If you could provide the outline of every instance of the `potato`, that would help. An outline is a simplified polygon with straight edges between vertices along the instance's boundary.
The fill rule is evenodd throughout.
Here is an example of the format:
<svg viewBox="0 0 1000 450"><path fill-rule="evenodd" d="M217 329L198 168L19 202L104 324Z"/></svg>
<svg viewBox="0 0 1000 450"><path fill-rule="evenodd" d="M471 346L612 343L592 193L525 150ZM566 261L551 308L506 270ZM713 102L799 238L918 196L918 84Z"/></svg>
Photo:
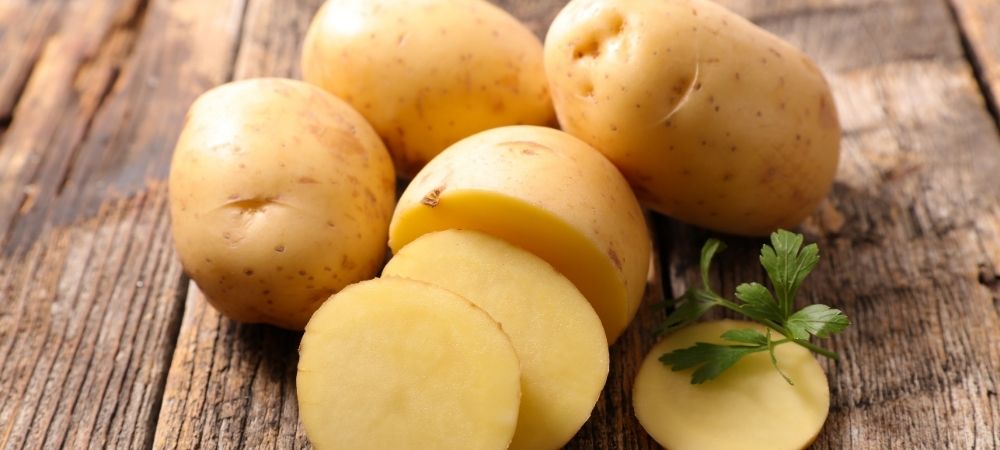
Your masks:
<svg viewBox="0 0 1000 450"><path fill-rule="evenodd" d="M840 127L830 89L817 67L799 50L709 0L574 0L557 16L546 37L545 63L561 128L599 149L620 168L646 206L686 222L724 232L746 235L764 235L776 229L793 227L811 213L831 187L839 156Z"/></svg>
<svg viewBox="0 0 1000 450"><path fill-rule="evenodd" d="M482 132L456 143L428 164L402 194L390 225L389 244L394 253L424 233L454 228L477 230L501 238L530 251L545 260L573 282L589 301L601 319L609 342L613 343L635 315L644 291L651 245L643 214L627 183L613 165L592 148L568 134L549 128L529 126L510 126Z"/></svg>
<svg viewBox="0 0 1000 450"><path fill-rule="evenodd" d="M588 302L572 283L543 260L532 254L495 237L469 230L447 230L427 234L406 245L388 262L383 272L383 277L396 276L423 281L455 292L482 308L498 321L511 340L521 363L521 383L522 395L517 427L510 448L514 450L561 448L588 419L603 388L609 369L608 345L600 320Z"/></svg>
<svg viewBox="0 0 1000 450"><path fill-rule="evenodd" d="M302 329L319 304L347 284L374 276L383 262L388 223L395 198L394 173L388 153L370 125L348 105L320 89L297 80L257 79L230 83L206 92L192 104L174 152L170 173L170 209L174 240L185 271L192 277L212 305L231 318L246 322L263 322L291 329Z"/></svg>
<svg viewBox="0 0 1000 450"><path fill-rule="evenodd" d="M790 386L774 368L766 351L746 356L715 379L702 384L691 384L691 370L674 372L657 360L665 353L692 346L697 342L728 343L719 337L728 329L755 328L763 331L763 327L749 322L723 320L695 324L669 335L652 348L641 365L633 387L633 403L636 416L643 427L660 445L671 450L702 449L776 450L805 448L815 439L822 427L829 409L829 391L827 379L822 369L808 350L792 343L775 347L779 367L796 383Z"/></svg>
<svg viewBox="0 0 1000 450"><path fill-rule="evenodd" d="M307 325L301 343L296 385L302 422L310 442L318 449L507 449L516 427L520 397L519 362L510 341L492 317L465 299L444 289L412 280L386 278L362 282L345 288L317 311Z"/></svg>
<svg viewBox="0 0 1000 450"><path fill-rule="evenodd" d="M555 118L543 69L542 44L532 32L504 11L482 0L329 0L318 11L305 37L302 58L303 79L324 88L349 102L369 120L386 143L401 176L411 176L433 157L454 142L480 131L505 125L554 123Z"/></svg>

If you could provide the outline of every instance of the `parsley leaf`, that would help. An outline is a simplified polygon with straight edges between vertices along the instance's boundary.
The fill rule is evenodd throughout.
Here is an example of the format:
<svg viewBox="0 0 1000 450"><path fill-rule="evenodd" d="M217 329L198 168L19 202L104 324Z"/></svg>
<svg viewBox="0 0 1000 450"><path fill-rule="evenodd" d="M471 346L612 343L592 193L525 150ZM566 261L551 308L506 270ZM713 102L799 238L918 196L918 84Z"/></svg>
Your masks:
<svg viewBox="0 0 1000 450"><path fill-rule="evenodd" d="M716 305L715 300L711 292L696 288L691 288L683 296L675 300L675 308L668 316L658 329L658 334L667 332L682 328L696 321L710 309Z"/></svg>
<svg viewBox="0 0 1000 450"><path fill-rule="evenodd" d="M753 346L743 345L721 345L702 342L697 342L694 346L675 350L662 356L658 359L665 365L672 366L673 371L685 370L691 368L696 368L692 376L691 384L699 384L714 379L746 355L767 350L766 344Z"/></svg>
<svg viewBox="0 0 1000 450"><path fill-rule="evenodd" d="M771 235L772 246L764 245L761 251L760 261L766 271L771 282L775 289L777 299L785 318L789 317L794 301L794 297L803 280L813 269L819 261L819 253L817 244L811 244L802 249L804 237L800 234L791 233L785 230L779 230Z"/></svg>
<svg viewBox="0 0 1000 450"><path fill-rule="evenodd" d="M730 341L759 346L760 345L767 345L768 339L765 335L754 329L735 329L726 331L721 337L726 340Z"/></svg>
<svg viewBox="0 0 1000 450"><path fill-rule="evenodd" d="M841 311L822 304L813 304L801 309L788 318L785 324L786 329L791 333L792 338L800 340L808 339L810 334L820 338L825 338L846 328L850 323L849 319Z"/></svg>
<svg viewBox="0 0 1000 450"><path fill-rule="evenodd" d="M783 314L777 302L766 287L758 283L755 282L751 283L745 283L737 286L735 296L744 302L740 307L741 312L747 316L760 322L772 321L780 323L783 318Z"/></svg>
<svg viewBox="0 0 1000 450"><path fill-rule="evenodd" d="M843 311L820 304L810 305L794 312L795 296L804 280L819 262L819 250L816 244L803 245L804 236L780 229L769 237L772 243L761 246L760 261L772 283L773 291L758 282L744 283L737 286L735 294L738 301L730 301L717 294L709 284L711 263L715 255L725 249L725 245L717 239L708 239L702 248L699 267L703 287L689 289L671 304L675 308L659 328L659 332L669 332L692 324L714 307L719 306L759 322L767 327L765 334L753 329L735 329L726 332L720 337L740 345L724 345L699 342L690 347L676 350L661 356L660 361L675 371L695 368L691 382L697 384L713 379L748 354L768 351L772 365L792 385L792 380L780 369L775 352L775 346L791 342L831 359L839 359L836 353L811 343L810 337L825 338L842 331L851 323ZM772 332L782 335L783 339L771 340Z"/></svg>

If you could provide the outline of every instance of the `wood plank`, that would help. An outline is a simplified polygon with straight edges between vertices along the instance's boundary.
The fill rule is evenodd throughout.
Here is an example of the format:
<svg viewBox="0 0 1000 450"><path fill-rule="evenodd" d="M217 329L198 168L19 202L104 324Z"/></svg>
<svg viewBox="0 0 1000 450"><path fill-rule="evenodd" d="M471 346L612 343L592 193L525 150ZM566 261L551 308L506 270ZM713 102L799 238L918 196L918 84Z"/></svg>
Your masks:
<svg viewBox="0 0 1000 450"><path fill-rule="evenodd" d="M61 24L47 39L15 107L0 152L0 270L0 428L0 448L43 447L92 448L149 446L186 289L170 241L166 209L165 162L185 112L194 94L229 77L238 26L242 17L242 2L204 4L195 1L147 2L139 0L59 2ZM207 34L214 37L209 43L200 37Z"/></svg>
<svg viewBox="0 0 1000 450"><path fill-rule="evenodd" d="M906 448L936 443L958 447L994 444L997 419L995 370L998 350L989 332L995 330L996 260L999 233L997 205L973 196L997 161L988 157L978 169L970 163L997 146L996 136L984 132L989 124L942 1L835 2L729 1L729 5L807 50L831 75L845 125L844 165L832 198L802 228L824 246L824 263L804 295L844 307L859 325L832 345L846 356L840 365L828 365L834 399L830 420L815 448ZM250 443L267 447L308 447L298 423L294 398L295 334L260 326L239 325L221 317L192 288L170 375L155 447L217 445L230 447ZM651 332L663 314L644 307L635 324L614 348L610 381L591 419L567 448L657 448L633 418L630 399L631 383L643 355L656 339ZM693 277L697 247L708 234L664 220L657 220L674 293L679 293ZM763 276L754 259L760 241L736 239L716 275L726 291L739 281ZM521 16L540 36L560 2L499 2ZM295 73L294 60L265 60L251 68L238 64L237 77ZM961 160L950 160L948 151L956 146L970 149ZM987 226L975 221L978 208L986 212ZM958 257L965 265L946 266L947 256ZM269 42L270 32L250 42ZM925 273L942 271L929 281ZM975 180L972 187L955 184ZM250 10L247 24L258 14ZM952 332L950 323L962 324Z"/></svg>
<svg viewBox="0 0 1000 450"><path fill-rule="evenodd" d="M959 22L959 27L963 35L980 82L986 94L987 100L991 105L994 118L1000 127L1000 2L993 0L950 0Z"/></svg>
<svg viewBox="0 0 1000 450"><path fill-rule="evenodd" d="M56 27L59 17L60 3L56 1L11 1L0 3L0 54L4 55L4 63L0 68L0 134L10 122L13 110L22 92L28 78L41 52L42 46Z"/></svg>
<svg viewBox="0 0 1000 450"><path fill-rule="evenodd" d="M801 227L809 239L819 242L824 255L818 270L805 285L804 298L843 308L856 324L829 344L844 357L838 365L824 361L831 382L831 416L813 448L993 448L1000 445L1000 291L995 276L1000 257L1000 187L994 177L1000 170L1000 141L960 44L958 32L944 2L928 0L817 2L781 1L757 2L730 0L724 2L814 55L830 77L845 130L840 171L830 200ZM737 282L764 278L755 257L761 240L728 238L731 246L715 271L723 292L731 293ZM675 224L669 227L674 247L667 264L675 296L694 280L697 248L708 233Z"/></svg>
<svg viewBox="0 0 1000 450"><path fill-rule="evenodd" d="M183 318L167 380L153 447L157 449L184 448L308 448L308 443L300 424L294 383L298 358L298 343L302 335L268 326L240 324L222 316L206 302L201 292L191 283ZM234 72L235 79L270 76L298 78L301 41L312 17L323 0L254 0L248 6Z"/></svg>

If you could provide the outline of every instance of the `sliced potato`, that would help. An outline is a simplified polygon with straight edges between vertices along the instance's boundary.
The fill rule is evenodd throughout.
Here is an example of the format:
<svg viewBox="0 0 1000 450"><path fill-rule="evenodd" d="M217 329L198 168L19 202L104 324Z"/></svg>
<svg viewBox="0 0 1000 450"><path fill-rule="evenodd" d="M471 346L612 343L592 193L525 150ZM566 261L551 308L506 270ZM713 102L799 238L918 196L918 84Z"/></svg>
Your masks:
<svg viewBox="0 0 1000 450"><path fill-rule="evenodd" d="M425 233L453 228L472 229L496 236L530 251L548 262L573 282L589 301L601 319L609 341L613 343L635 315L644 291L651 244L641 209L626 181L609 161L583 142L559 130L530 126L510 126L482 132L458 142L433 160L422 170L402 195L390 225L389 245L394 252Z"/></svg>
<svg viewBox="0 0 1000 450"><path fill-rule="evenodd" d="M543 260L527 251L492 236L469 230L447 230L424 235L400 250L385 267L382 276L401 276L438 285L461 295L482 308L499 322L512 341L521 363L522 373L522 398L517 428L510 449L553 449L563 446L588 419L607 379L609 362L607 342L600 320L587 301L572 283Z"/></svg>
<svg viewBox="0 0 1000 450"><path fill-rule="evenodd" d="M323 304L310 320L301 341L297 380L297 389L301 418L310 442L318 449L506 449L517 424L520 394L520 371L517 357L508 337L488 314L455 293L421 282L402 279L376 279L349 286Z"/></svg>
<svg viewBox="0 0 1000 450"><path fill-rule="evenodd" d="M825 373L808 350L793 344L780 345L776 349L779 366L796 384L790 386L774 368L766 352L756 353L745 357L715 379L699 385L691 385L691 370L673 371L658 360L662 354L700 342L724 343L720 336L727 330L741 328L764 328L749 322L724 320L696 324L667 336L650 351L641 366L633 388L633 403L636 416L643 427L659 444L672 450L703 449L776 450L805 448L812 442L821 430L829 409L829 389Z"/></svg>

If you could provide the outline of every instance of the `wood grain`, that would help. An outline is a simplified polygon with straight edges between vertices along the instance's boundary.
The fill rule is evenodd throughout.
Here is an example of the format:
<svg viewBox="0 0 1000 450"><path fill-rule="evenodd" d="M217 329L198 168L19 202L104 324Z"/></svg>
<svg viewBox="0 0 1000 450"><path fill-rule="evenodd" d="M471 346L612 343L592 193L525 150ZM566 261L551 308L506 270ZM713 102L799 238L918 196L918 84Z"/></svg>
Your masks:
<svg viewBox="0 0 1000 450"><path fill-rule="evenodd" d="M1000 324L996 269L1000 257L1000 186L992 174L1000 173L1000 142L968 62L964 58L957 29L947 20L948 8L944 2L907 0L875 2L840 2L825 9L790 1L727 3L817 57L831 79L845 132L840 171L830 200L801 227L810 239L819 242L824 254L818 270L807 283L803 297L843 308L856 324L829 344L844 356L839 364L826 363L832 391L831 415L814 448L994 448L1000 445ZM678 246L668 260L675 295L692 282L698 244L707 234L675 224L669 234ZM716 272L724 292L732 292L738 280L763 279L754 257L761 241L729 239L735 245ZM919 45L903 43L909 39L919 40Z"/></svg>
<svg viewBox="0 0 1000 450"><path fill-rule="evenodd" d="M987 100L991 106L991 112L1000 127L1000 2L992 0L950 0L958 20L959 27L964 37L964 41L971 61L986 95Z"/></svg>
<svg viewBox="0 0 1000 450"><path fill-rule="evenodd" d="M61 15L57 28L45 28L45 43L29 42L29 47L40 46L40 54L25 51L17 55L30 59L9 67L25 67L17 77L27 77L23 92L7 97L16 99L0 152L0 366L0 448L122 448L149 447L180 317L185 284L170 242L166 206L166 161L188 104L196 92L222 81L231 68L232 39L225 18L241 11L198 2L146 3L136 0L105 1L55 2ZM203 33L215 36L211 43L195 43ZM5 24L16 22L17 17L4 16ZM3 87L15 89L18 82Z"/></svg>
<svg viewBox="0 0 1000 450"><path fill-rule="evenodd" d="M240 324L222 316L207 303L197 286L191 283L177 342L167 380L153 447L157 449L190 448L309 448L298 418L298 408L294 382L298 358L298 345L301 335L267 326ZM322 0L257 0L249 3L235 61L234 79L268 76L297 77L301 41L312 17Z"/></svg>
<svg viewBox="0 0 1000 450"><path fill-rule="evenodd" d="M237 324L219 315L183 277L170 243L164 180L172 147L189 103L202 91L233 78L297 75L301 36L321 0L176 0L0 0L0 235L0 448L198 448L308 448L297 415L294 380L299 335L265 326ZM800 229L823 248L823 259L802 297L844 308L856 325L828 344L844 356L839 364L824 361L831 382L831 415L814 448L1000 448L1000 207L1000 139L981 87L996 89L996 4L981 0L721 0L725 4L807 51L830 77L845 130L841 167L832 196ZM648 449L657 447L632 417L630 392L639 362L655 340L652 330L664 315L650 307L664 286L675 296L694 280L697 249L709 233L656 217L653 221L664 274L652 277L646 303L633 325L613 348L610 380L591 419L567 448ZM755 258L761 240L726 238L731 245L712 274L722 292L731 292L738 282L764 278ZM564 1L496 0L541 36Z"/></svg>

